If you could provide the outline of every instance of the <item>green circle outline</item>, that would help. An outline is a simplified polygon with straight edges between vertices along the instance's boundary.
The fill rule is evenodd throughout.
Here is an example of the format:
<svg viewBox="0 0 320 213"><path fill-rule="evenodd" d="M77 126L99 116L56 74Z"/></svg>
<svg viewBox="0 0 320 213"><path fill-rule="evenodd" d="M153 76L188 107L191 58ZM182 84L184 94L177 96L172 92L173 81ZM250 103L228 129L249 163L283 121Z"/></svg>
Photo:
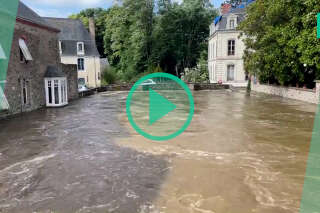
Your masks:
<svg viewBox="0 0 320 213"><path fill-rule="evenodd" d="M127 98L126 105L126 111L128 119L131 125L135 130L138 133L148 139L156 141L163 141L170 140L178 136L184 132L187 129L191 122L194 114L194 100L191 92L189 88L185 83L175 76L167 73L154 73L145 76L141 78L134 84L129 93ZM133 94L140 85L142 83L147 80L151 78L155 78L156 77L163 77L168 78L174 81L180 85L185 91L187 94L189 101L189 109L190 107L189 114L187 120L181 128L177 131L176 132L166 136L154 136L148 133L143 131L135 122L131 113L130 106Z"/></svg>

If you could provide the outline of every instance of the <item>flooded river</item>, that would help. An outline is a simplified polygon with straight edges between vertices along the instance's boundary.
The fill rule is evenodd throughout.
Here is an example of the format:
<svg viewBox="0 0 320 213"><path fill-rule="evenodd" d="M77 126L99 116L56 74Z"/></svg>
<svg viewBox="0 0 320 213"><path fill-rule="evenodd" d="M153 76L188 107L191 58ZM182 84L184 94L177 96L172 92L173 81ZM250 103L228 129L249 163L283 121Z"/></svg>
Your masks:
<svg viewBox="0 0 320 213"><path fill-rule="evenodd" d="M300 102L257 94L253 94L249 97L243 92L219 91L202 91L194 93L195 105L195 113L192 123L184 134L168 142L152 142L135 133L128 123L125 112L125 102L127 93L109 93L96 95L76 101L64 108L54 109L44 109L7 120L0 121L0 213L35 213L86 213L90 212L113 213L254 213L298 213L316 106Z"/></svg>

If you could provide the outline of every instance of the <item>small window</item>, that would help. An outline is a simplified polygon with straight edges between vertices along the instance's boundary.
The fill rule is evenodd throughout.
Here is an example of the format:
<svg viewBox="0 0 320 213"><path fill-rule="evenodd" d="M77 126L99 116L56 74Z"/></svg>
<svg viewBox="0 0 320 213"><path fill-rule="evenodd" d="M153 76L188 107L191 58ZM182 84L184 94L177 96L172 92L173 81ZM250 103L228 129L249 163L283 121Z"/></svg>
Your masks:
<svg viewBox="0 0 320 213"><path fill-rule="evenodd" d="M19 49L19 55L20 61L21 63L25 63L26 62L25 58L21 49Z"/></svg>
<svg viewBox="0 0 320 213"><path fill-rule="evenodd" d="M84 59L82 58L78 58L77 64L78 68L78 71L84 71Z"/></svg>
<svg viewBox="0 0 320 213"><path fill-rule="evenodd" d="M228 56L232 56L235 55L235 40L229 40L228 43Z"/></svg>
<svg viewBox="0 0 320 213"><path fill-rule="evenodd" d="M234 29L235 27L235 20L233 19L231 20L230 21L230 27L229 25L230 29Z"/></svg>
<svg viewBox="0 0 320 213"><path fill-rule="evenodd" d="M234 81L234 70L235 66L233 65L228 65L227 68L227 81Z"/></svg>
<svg viewBox="0 0 320 213"><path fill-rule="evenodd" d="M28 105L30 103L29 98L29 81L25 79L22 79L21 86L21 90L22 104L24 105Z"/></svg>
<svg viewBox="0 0 320 213"><path fill-rule="evenodd" d="M59 41L59 51L61 55L62 53L62 43L63 42Z"/></svg>
<svg viewBox="0 0 320 213"><path fill-rule="evenodd" d="M213 42L212 47L212 59L214 59L215 55L215 44Z"/></svg>
<svg viewBox="0 0 320 213"><path fill-rule="evenodd" d="M84 54L84 43L82 42L77 42L77 53L80 54Z"/></svg>
<svg viewBox="0 0 320 213"><path fill-rule="evenodd" d="M98 80L101 80L101 75L99 71L98 74Z"/></svg>
<svg viewBox="0 0 320 213"><path fill-rule="evenodd" d="M48 88L48 103L51 104L52 104L52 82L50 79L47 84Z"/></svg>
<svg viewBox="0 0 320 213"><path fill-rule="evenodd" d="M19 40L20 54L20 61L22 62L26 61L30 61L33 60L33 59L28 48L24 39L20 38ZM24 57L23 61L22 58L22 57Z"/></svg>
<svg viewBox="0 0 320 213"><path fill-rule="evenodd" d="M86 78L79 78L78 81L78 85L82 85L81 86L86 84L85 79Z"/></svg>

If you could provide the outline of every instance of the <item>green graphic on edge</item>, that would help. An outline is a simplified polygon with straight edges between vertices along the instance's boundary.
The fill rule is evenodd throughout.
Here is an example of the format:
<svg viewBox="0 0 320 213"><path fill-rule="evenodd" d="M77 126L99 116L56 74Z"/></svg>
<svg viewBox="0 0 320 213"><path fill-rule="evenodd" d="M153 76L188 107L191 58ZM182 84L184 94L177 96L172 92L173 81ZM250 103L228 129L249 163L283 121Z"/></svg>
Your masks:
<svg viewBox="0 0 320 213"><path fill-rule="evenodd" d="M320 13L318 13L317 16L317 38L320 39Z"/></svg>
<svg viewBox="0 0 320 213"><path fill-rule="evenodd" d="M153 90L151 89L149 89L149 124L152 125L159 120L165 116L170 112L176 109L176 105L175 105L159 94Z"/></svg>
<svg viewBox="0 0 320 213"><path fill-rule="evenodd" d="M320 195L320 103L317 109L314 125L312 137L309 154L308 158L305 178L303 191L300 208L300 213L320 213L320 198L319 193Z"/></svg>
<svg viewBox="0 0 320 213"><path fill-rule="evenodd" d="M165 73L154 73L141 78L131 89L127 98L126 106L126 110L129 122L136 132L148 139L156 141L164 141L173 139L183 133L187 128L191 122L194 111L194 102L191 91L185 83L175 76Z"/></svg>
<svg viewBox="0 0 320 213"><path fill-rule="evenodd" d="M4 0L0 0L0 111L3 110L8 109L9 106L6 98L4 92L5 85L7 74L7 70L10 57L10 54L15 23L19 0L9 0L11 1Z"/></svg>

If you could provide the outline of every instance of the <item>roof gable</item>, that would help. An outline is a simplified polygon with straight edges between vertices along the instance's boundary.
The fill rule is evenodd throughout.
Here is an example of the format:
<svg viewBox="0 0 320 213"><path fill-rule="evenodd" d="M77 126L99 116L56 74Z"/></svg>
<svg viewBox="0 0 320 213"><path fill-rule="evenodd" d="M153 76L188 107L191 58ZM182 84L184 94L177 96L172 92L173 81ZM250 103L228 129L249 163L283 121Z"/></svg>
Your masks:
<svg viewBox="0 0 320 213"><path fill-rule="evenodd" d="M96 41L91 38L90 34L81 21L76 19L62 18L53 18L45 17L44 19L52 26L56 27L56 28L60 29L59 38L61 42L62 50L62 56L77 56L77 42L84 42L84 48L85 56L95 56L99 57L100 56L96 46L95 42Z"/></svg>
<svg viewBox="0 0 320 213"><path fill-rule="evenodd" d="M68 40L87 41L92 41L91 37L89 33L81 21L76 19L62 18L51 18L45 17L44 19L51 25L59 29L60 29L59 38L61 40Z"/></svg>
<svg viewBox="0 0 320 213"><path fill-rule="evenodd" d="M46 27L52 28L46 21L35 12L24 4L23 2L19 1L18 9L17 14L17 18L19 18L26 21L31 22L35 24L40 25Z"/></svg>

